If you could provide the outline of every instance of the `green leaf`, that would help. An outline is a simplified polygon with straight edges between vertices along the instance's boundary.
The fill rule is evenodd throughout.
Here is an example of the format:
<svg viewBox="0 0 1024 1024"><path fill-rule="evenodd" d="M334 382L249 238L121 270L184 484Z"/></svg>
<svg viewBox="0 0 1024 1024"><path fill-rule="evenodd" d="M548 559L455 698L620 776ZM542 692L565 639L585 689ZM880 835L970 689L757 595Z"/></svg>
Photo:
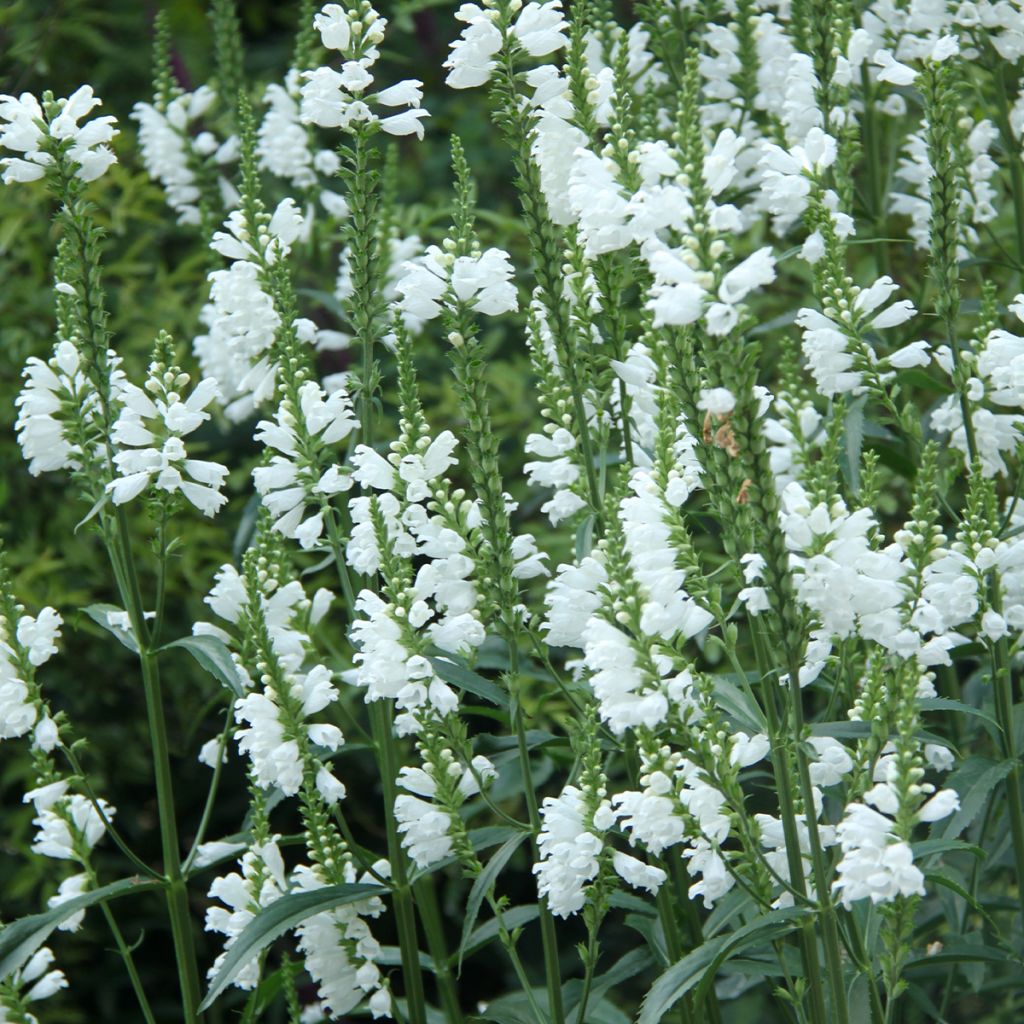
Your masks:
<svg viewBox="0 0 1024 1024"><path fill-rule="evenodd" d="M54 929L76 913L89 907L132 893L147 891L162 886L162 882L134 876L92 890L65 902L45 912L21 918L0 929L0 980L4 979L23 966L44 943Z"/></svg>
<svg viewBox="0 0 1024 1024"><path fill-rule="evenodd" d="M580 524L576 532L575 545L575 552L577 563L590 554L593 546L594 516L590 513Z"/></svg>
<svg viewBox="0 0 1024 1024"><path fill-rule="evenodd" d="M105 490L93 505L88 513L78 522L74 528L73 533L77 534L78 530L92 520L106 505L110 501L110 496Z"/></svg>
<svg viewBox="0 0 1024 1024"><path fill-rule="evenodd" d="M1014 762L1010 760L995 762L987 758L975 756L966 760L948 781L960 796L960 809L949 819L942 831L941 838L952 839L960 835L981 811L992 792L1014 767Z"/></svg>
<svg viewBox="0 0 1024 1024"><path fill-rule="evenodd" d="M244 692L239 681L235 664L227 647L219 638L209 635L197 635L182 638L164 645L160 650L179 648L188 651L199 665L239 698L244 697Z"/></svg>
<svg viewBox="0 0 1024 1024"><path fill-rule="evenodd" d="M937 855L949 852L962 852L969 853L981 861L987 858L986 852L978 846L958 839L929 839L911 844L915 862L924 857Z"/></svg>
<svg viewBox="0 0 1024 1024"><path fill-rule="evenodd" d="M498 935L499 928L497 918L492 918L474 931L466 943L463 951L464 957L468 957L494 940ZM534 904L513 907L503 912L503 922L510 931L529 923L539 917L539 906Z"/></svg>
<svg viewBox="0 0 1024 1024"><path fill-rule="evenodd" d="M847 480L854 495L860 494L860 467L864 436L864 410L867 398L863 396L852 401L847 408L843 431L843 450L840 454L840 468Z"/></svg>
<svg viewBox="0 0 1024 1024"><path fill-rule="evenodd" d="M511 704L509 697L500 687L464 666L440 657L431 657L430 661L436 673L444 681L506 710L510 710Z"/></svg>
<svg viewBox="0 0 1024 1024"><path fill-rule="evenodd" d="M618 985L653 965L656 961L650 951L642 948L636 948L627 953L605 972L595 977L592 982L588 1005L592 1007L600 1001L608 990ZM579 1000L578 996L573 1000L565 999L567 1024L588 1024L588 1022L578 1022ZM573 984L578 987L580 982L574 980Z"/></svg>
<svg viewBox="0 0 1024 1024"><path fill-rule="evenodd" d="M504 825L500 826L486 826L468 831L467 836L474 851L478 852L503 843L514 835L522 833L522 829ZM458 862L458 857L453 855L430 865L413 873L410 880L414 883L426 876Z"/></svg>
<svg viewBox="0 0 1024 1024"><path fill-rule="evenodd" d="M997 732L999 728L997 720L986 712L980 709L953 699L936 697L920 699L917 704L922 711L948 711L978 717L991 725Z"/></svg>
<svg viewBox="0 0 1024 1024"><path fill-rule="evenodd" d="M966 943L945 946L933 954L923 953L909 957L904 964L904 969L933 965L952 965L969 962L1013 963L1024 967L1024 962L1012 952L994 947Z"/></svg>
<svg viewBox="0 0 1024 1024"><path fill-rule="evenodd" d="M457 967L460 972L465 951L483 901L500 872L527 837L528 833L522 831L508 839L490 859L484 868L474 881L467 901L460 944L457 955Z"/></svg>
<svg viewBox="0 0 1024 1024"><path fill-rule="evenodd" d="M644 998L637 1024L658 1024L669 1010L690 990L698 987L698 1001L713 981L719 967L733 955L755 944L775 938L794 930L808 913L804 908L790 907L773 911L734 931L705 943L666 970L654 983Z"/></svg>
<svg viewBox="0 0 1024 1024"><path fill-rule="evenodd" d="M135 654L139 654L139 647L134 635L130 630L126 630L111 624L108 617L111 612L120 615L125 614L123 609L112 604L96 603L83 608L83 612L98 625L116 638L124 646Z"/></svg>
<svg viewBox="0 0 1024 1024"><path fill-rule="evenodd" d="M871 735L872 723L860 721L836 721L832 722L818 722L810 724L809 731L812 736L825 736L837 739L850 739L861 738Z"/></svg>
<svg viewBox="0 0 1024 1024"><path fill-rule="evenodd" d="M251 959L279 937L311 917L389 891L380 886L360 883L325 886L317 890L288 893L259 912L244 928L225 957L199 1009L201 1013L210 1006Z"/></svg>
<svg viewBox="0 0 1024 1024"><path fill-rule="evenodd" d="M726 712L752 733L766 732L767 727L763 712L747 693L723 675L713 676L713 688L716 701Z"/></svg>

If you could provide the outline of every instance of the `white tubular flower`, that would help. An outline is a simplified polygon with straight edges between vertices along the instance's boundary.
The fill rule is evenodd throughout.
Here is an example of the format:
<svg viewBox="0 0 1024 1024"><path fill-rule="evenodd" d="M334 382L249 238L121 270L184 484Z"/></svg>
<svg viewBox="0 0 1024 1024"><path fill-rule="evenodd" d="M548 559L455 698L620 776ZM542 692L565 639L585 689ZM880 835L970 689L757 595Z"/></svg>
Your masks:
<svg viewBox="0 0 1024 1024"><path fill-rule="evenodd" d="M51 751L57 743L56 728L36 690L33 678L34 669L44 664L57 651L56 642L60 636L61 616L52 608L46 607L35 617L23 615L13 624L0 619L0 740L17 738L33 732L33 747L43 752Z"/></svg>
<svg viewBox="0 0 1024 1024"><path fill-rule="evenodd" d="M870 898L873 904L890 902L898 896L923 895L925 891L923 873L913 864L913 854L909 844L896 838L893 832L893 820L863 803L853 803L847 807L844 817L837 827L838 840L844 855L837 868L838 878L833 887L840 895L841 900L848 909L857 900Z"/></svg>
<svg viewBox="0 0 1024 1024"><path fill-rule="evenodd" d="M240 259L227 269L212 272L209 276L211 284L210 300L199 315L208 332L195 338L192 346L204 375L216 380L227 405L224 412L231 421L239 422L249 417L255 408L272 397L276 383L277 367L269 361L268 355L281 321L270 296L262 289L258 266Z"/></svg>
<svg viewBox="0 0 1024 1024"><path fill-rule="evenodd" d="M454 17L467 26L452 44L449 58L443 65L449 72L445 82L452 88L463 89L484 85L489 81L495 66L495 57L505 44L514 56L546 57L568 45L568 25L563 15L561 0L546 0L514 6L515 20L507 26L508 34L504 39L498 26L499 12L488 3L482 8L474 3L463 3ZM639 70L631 67L631 74Z"/></svg>
<svg viewBox="0 0 1024 1024"><path fill-rule="evenodd" d="M552 646L568 646L582 648L584 640L584 630L591 617L601 605L603 599L600 588L607 580L607 574L602 563L594 555L584 557L578 564L561 564L549 585L545 597L547 615L542 627L547 631L547 642Z"/></svg>
<svg viewBox="0 0 1024 1024"><path fill-rule="evenodd" d="M329 750L336 750L343 742L341 731L334 726L326 724L309 724L306 720L339 698L331 671L322 665L316 665L305 672L284 670L282 684L285 694L269 686L265 691L249 693L234 704L236 721L247 725L236 733L240 752L249 756L258 783L264 788L276 786L289 796L296 795L302 782L305 763L298 736ZM317 787L324 799L331 803L344 796L344 788L328 773L317 776Z"/></svg>
<svg viewBox="0 0 1024 1024"><path fill-rule="evenodd" d="M411 608L391 606L371 591L363 590L357 598L356 610L361 616L352 624L351 637L358 650L353 659L356 667L347 679L356 685L366 689L366 702L391 698L402 713L395 722L400 735L415 732L422 727L421 714L427 712L440 718L454 713L458 707L458 696L436 673L429 659L417 651L424 645L412 631L424 626L434 614L424 600L414 600ZM482 629L470 638L478 644L483 640ZM459 637L455 642L469 646L473 645Z"/></svg>
<svg viewBox="0 0 1024 1024"><path fill-rule="evenodd" d="M246 851L239 861L240 871L232 872L214 879L207 894L212 899L219 900L221 904L208 907L205 918L205 930L226 935L223 948L207 972L208 979L213 980L229 951L243 930L259 911L267 907L288 890L285 868L277 843L279 836L274 837ZM254 955L241 967L231 983L240 990L252 991L260 980L260 965L258 956Z"/></svg>
<svg viewBox="0 0 1024 1024"><path fill-rule="evenodd" d="M60 780L32 789L22 798L25 803L33 803L36 813L33 823L38 830L31 849L38 855L56 859L81 861L83 854L92 849L106 831L103 821L91 800L84 795L67 793L68 781ZM115 809L101 798L99 804L108 821L115 816Z"/></svg>
<svg viewBox="0 0 1024 1024"><path fill-rule="evenodd" d="M759 164L762 171L762 183L769 212L786 218L790 224L805 210L813 181L835 162L837 151L835 140L818 126L809 130L802 145L796 145L787 151L774 144L765 144Z"/></svg>
<svg viewBox="0 0 1024 1024"><path fill-rule="evenodd" d="M26 383L15 403L19 410L16 426L19 444L33 476L62 469L76 469L80 464L79 457L83 454L76 438L71 435L77 423L85 423L95 418L97 400L94 389L82 371L80 353L71 341L60 341L55 348L53 357L47 362L30 356L24 371Z"/></svg>
<svg viewBox="0 0 1024 1024"><path fill-rule="evenodd" d="M654 326L683 326L694 323L702 316L707 295L703 276L698 272L695 255L687 249L673 250L653 241L645 247L644 253L654 280L646 306L654 315Z"/></svg>
<svg viewBox="0 0 1024 1024"><path fill-rule="evenodd" d="M585 255L592 257L624 248L633 242L634 234L630 219L629 199L616 179L612 161L598 156L586 149L578 149L569 175L568 198L584 241Z"/></svg>
<svg viewBox="0 0 1024 1024"><path fill-rule="evenodd" d="M850 514L843 503L837 499L830 508L823 503L813 504L799 483L791 482L782 494L781 524L791 554L789 559L796 573L797 597L816 614L827 638L845 638L855 634L909 657L920 647L920 639L906 635L899 610L906 593L904 554L896 543L880 551L873 548L871 538L877 526L870 509L862 508ZM909 651L902 645L911 642Z"/></svg>
<svg viewBox="0 0 1024 1024"><path fill-rule="evenodd" d="M98 117L80 126L78 122L101 103L89 85L83 85L69 97L59 99L45 110L33 95L26 92L17 97L0 95L0 148L20 155L0 159L5 184L42 179L58 153L64 153L73 164L77 165L76 176L84 182L96 181L117 159L107 144L118 134L113 116Z"/></svg>
<svg viewBox="0 0 1024 1024"><path fill-rule="evenodd" d="M390 1016L390 1000L385 981L376 962L381 954L381 948L364 918L376 918L385 910L382 901L372 894L367 899L316 915L302 922L295 931L307 970L317 985L319 996L331 1017L345 1017L367 996L373 1017ZM327 884L320 875L320 869L301 865L292 874L293 891L313 891ZM369 873L358 879L354 866L348 861L344 867L346 883L373 882ZM379 874L387 874L387 862L378 862L373 868Z"/></svg>
<svg viewBox="0 0 1024 1024"><path fill-rule="evenodd" d="M298 409L289 398L282 399L274 422L263 420L257 425L256 440L281 453L272 457L268 465L253 470L255 484L274 520L274 529L287 537L298 540L305 550L315 547L324 529L324 508L331 496L348 490L351 485L351 476L342 472L330 452L331 447L349 436L357 424L347 392L342 387L329 395L314 381L305 381L298 390Z"/></svg>
<svg viewBox="0 0 1024 1024"><path fill-rule="evenodd" d="M402 839L402 844L418 867L425 868L448 857L453 852L453 839L464 827L456 810L463 800L479 792L479 779L485 786L498 775L493 765L486 757L478 755L472 759L472 768L461 766L447 749L440 751L440 763L436 768L432 760L425 761L423 768L402 767L397 782L406 792L396 797L394 809ZM438 780L435 774L439 771L448 777Z"/></svg>
<svg viewBox="0 0 1024 1024"><path fill-rule="evenodd" d="M489 316L518 310L518 298L513 280L514 272L508 253L495 248L466 256L454 257L435 246L430 246L422 258L405 262L402 275L397 282L398 306L405 316L426 322L440 315L443 306L453 308L460 303L473 310Z"/></svg>
<svg viewBox="0 0 1024 1024"><path fill-rule="evenodd" d="M484 9L473 3L463 3L455 14L455 19L466 24L459 38L451 44L451 54L443 65L449 71L445 83L456 90L486 85L495 66L494 58L502 46L502 34L495 24L498 14L496 10Z"/></svg>
<svg viewBox="0 0 1024 1024"><path fill-rule="evenodd" d="M610 804L605 800L593 814L589 813L585 792L574 786L567 786L557 798L548 797L544 800L541 812L542 826L537 842L541 860L532 868L538 879L538 893L547 900L553 914L566 918L580 911L586 902L586 887L599 873L599 857L604 847L603 832L615 821ZM593 831L598 818L602 819L604 827Z"/></svg>
<svg viewBox="0 0 1024 1024"><path fill-rule="evenodd" d="M852 306L841 310L829 306L824 313L808 308L799 310L796 323L803 329L803 349L819 391L828 398L843 393L857 392L878 357L863 339L864 332L883 330L902 325L916 315L917 310L909 300L887 301L899 287L889 276L883 276L866 289L854 289Z"/></svg>
<svg viewBox="0 0 1024 1024"><path fill-rule="evenodd" d="M139 125L139 143L147 173L163 187L167 203L178 215L178 224L198 226L200 222L199 198L200 194L195 168L212 154L216 162L225 162L233 156L234 145L221 144L208 132L195 134L194 125L206 112L215 100L215 92L208 86L201 86L193 92L180 93L172 98L163 109L155 104L140 102L134 106L131 116Z"/></svg>
<svg viewBox="0 0 1024 1024"><path fill-rule="evenodd" d="M228 474L227 468L217 463L189 458L183 439L211 417L205 408L220 395L216 382L208 378L201 381L186 399L181 396L189 381L189 375L155 360L150 366L145 389L125 383L121 395L123 407L112 433L112 440L121 448L113 458L120 475L106 485L114 503L119 505L130 501L151 486L169 494L179 493L207 516L213 516L227 500L220 490Z"/></svg>
<svg viewBox="0 0 1024 1024"><path fill-rule="evenodd" d="M1005 330L997 329L990 332L977 352L975 374L968 382L968 395L975 443L983 475L989 477L1006 475L1007 469L1006 459L1014 453L1024 435L1024 371L1024 339ZM951 446L963 453L965 467L970 467L970 450L959 395L954 394L947 397L930 416L933 429L949 434ZM953 366L949 349L944 345L935 354L936 361L951 377ZM1002 411L994 411L985 405L990 404Z"/></svg>
<svg viewBox="0 0 1024 1024"><path fill-rule="evenodd" d="M52 968L55 958L49 947L41 947L32 956L24 966L13 972L5 982L5 988L9 988L18 1002L29 1003L49 998L59 991L68 987L67 978L61 970ZM36 1019L33 1015L21 1014L8 1017L7 1010L3 1010L5 1020L27 1024L36 1024Z"/></svg>
<svg viewBox="0 0 1024 1024"><path fill-rule="evenodd" d="M376 44L383 40L386 21L371 9L368 18L346 11L337 4L327 4L314 19L314 25L320 33L324 46L340 53L343 59L340 72L326 66L302 73L300 120L305 124L314 124L324 127L339 127L348 132L361 123L373 125L390 134L398 136L414 134L422 140L424 133L422 120L430 115L422 106L422 82L409 79L374 94L366 94L374 79L370 70L379 56ZM391 108L405 106L405 110L383 117L373 112L372 106Z"/></svg>
<svg viewBox="0 0 1024 1024"><path fill-rule="evenodd" d="M640 627L647 636L670 640L675 637L689 639L708 627L714 619L711 613L696 603L684 589L685 571L676 567L676 554L665 498L649 471L642 470L635 473L630 483L635 495L623 499L619 512L633 576L641 589L644 600L640 617Z"/></svg>
<svg viewBox="0 0 1024 1024"><path fill-rule="evenodd" d="M299 71L293 68L287 73L284 84L270 83L263 97L268 107L258 130L257 151L261 167L289 182L297 189L306 190L318 184L317 163L323 163L325 151L313 154L308 129L301 123L300 112L301 91ZM336 162L328 159L328 166Z"/></svg>
<svg viewBox="0 0 1024 1024"><path fill-rule="evenodd" d="M665 721L668 715L669 703L660 678L652 678L642 668L628 635L599 615L593 615L583 629L585 663L591 674L589 683L600 703L600 715L618 737L629 728L645 727L653 728ZM670 659L664 659L666 673L671 667Z"/></svg>
<svg viewBox="0 0 1024 1024"><path fill-rule="evenodd" d="M291 198L285 198L276 207L267 224L265 232L261 232L258 238L252 239L242 211L232 211L228 216L224 225L227 230L215 232L210 243L212 249L231 261L253 261L268 266L287 256L292 246L304 233L306 226L302 213Z"/></svg>

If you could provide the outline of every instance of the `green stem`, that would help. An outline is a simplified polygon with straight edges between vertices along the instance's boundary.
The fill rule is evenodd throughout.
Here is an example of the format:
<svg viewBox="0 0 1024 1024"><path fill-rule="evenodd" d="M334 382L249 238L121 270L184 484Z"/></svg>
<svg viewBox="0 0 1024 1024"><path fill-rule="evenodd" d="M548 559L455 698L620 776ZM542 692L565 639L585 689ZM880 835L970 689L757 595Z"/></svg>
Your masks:
<svg viewBox="0 0 1024 1024"><path fill-rule="evenodd" d="M182 874L187 877L205 836L215 802L223 767L225 749L233 722L231 712L229 708L224 729L217 747L216 762L213 770L213 774L201 817L192 846L182 866Z"/></svg>
<svg viewBox="0 0 1024 1024"><path fill-rule="evenodd" d="M525 796L535 852L535 858L539 863L540 853L537 842L541 826L537 797L530 770L525 724L518 686L519 668L518 637L512 634L509 638L510 664L510 687L513 703L513 721L516 734ZM557 939L553 918L545 898L539 900L540 921L546 981L551 1019L558 1024L564 1024L564 1009L561 990L561 980Z"/></svg>
<svg viewBox="0 0 1024 1024"><path fill-rule="evenodd" d="M597 942L600 920L595 921L588 921L588 938L587 942L585 971L580 998L572 1020L576 1024L586 1024L586 1012L592 986L594 973L598 959Z"/></svg>
<svg viewBox="0 0 1024 1024"><path fill-rule="evenodd" d="M784 832L790 880L796 890L806 898L807 891L801 849L787 745L782 735L775 695L769 689L778 685L773 676L767 673L768 663L763 647L763 641L756 627L752 635L765 690L764 706L770 742L773 767L778 790L780 814ZM812 1019L819 1024L824 1024L827 1018L825 1007L824 992L817 946L817 939L812 920L806 920L800 926L800 941L803 965L809 985Z"/></svg>
<svg viewBox="0 0 1024 1024"><path fill-rule="evenodd" d="M146 1024L157 1024L144 989L135 966L131 948L127 944L108 904L104 902L101 906L102 911L116 943L130 980L134 992Z"/></svg>
<svg viewBox="0 0 1024 1024"><path fill-rule="evenodd" d="M127 519L123 507L118 507L116 517L120 566L124 573L125 590L122 594L139 648L150 740L152 744L164 873L167 880L167 902L183 1004L183 1020L188 1024L195 1024L202 1019L197 1008L202 1000L189 912L187 891L182 873L175 809L171 766L157 655L149 647L140 588L131 552Z"/></svg>
<svg viewBox="0 0 1024 1024"><path fill-rule="evenodd" d="M995 643L992 653L993 663L993 679L996 714L1001 733L1004 757L1013 763L1006 780L1008 810L1017 871L1018 893L1022 915L1024 919L1024 814L1022 810L1022 790L1016 745L1012 685L1007 641L1005 637ZM1000 603L997 588L993 587L994 594L993 607Z"/></svg>
<svg viewBox="0 0 1024 1024"><path fill-rule="evenodd" d="M383 791L388 854L393 876L392 895L398 932L409 1017L412 1024L426 1024L426 1008L415 919L406 867L405 853L400 844L394 808L399 761L393 729L393 706L388 700L378 700L370 704L371 725L377 752Z"/></svg>
<svg viewBox="0 0 1024 1024"><path fill-rule="evenodd" d="M413 896L426 936L428 949L435 965L438 990L448 1024L462 1024L463 1018L457 987L451 968L433 877L428 875L413 884Z"/></svg>

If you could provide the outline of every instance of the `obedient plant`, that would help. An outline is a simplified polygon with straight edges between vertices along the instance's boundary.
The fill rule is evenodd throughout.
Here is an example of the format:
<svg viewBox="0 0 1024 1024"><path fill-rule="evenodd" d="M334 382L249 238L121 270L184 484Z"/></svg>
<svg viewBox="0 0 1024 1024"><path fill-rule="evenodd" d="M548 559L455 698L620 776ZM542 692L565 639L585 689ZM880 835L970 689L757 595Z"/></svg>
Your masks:
<svg viewBox="0 0 1024 1024"><path fill-rule="evenodd" d="M426 1022L786 1021L800 1024L1018 1018L1024 966L1024 828L1018 722L1024 612L1024 150L1024 13L1012 2L644 1L489 0L431 14L452 42L440 74L510 169L517 213L474 182L476 155L429 118L452 101L392 72L389 20L366 0L299 6L291 67L251 80L231 0L212 2L216 78L188 91L175 79L168 21L157 16L153 97L135 104L136 147L85 84L69 97L0 96L3 182L55 214L54 333L26 363L16 434L31 474L59 474L110 564L86 615L131 652L145 699L162 861L149 864L116 828L134 808L113 808L79 757L91 723L72 720L48 674L75 608L24 608L16 570L0 556L0 741L27 751L34 855L56 861L39 896L48 909L0 928L0 1020L73 1019L75 971L52 966L86 915L102 915L134 992L123 1019L314 1021L367 1017ZM162 191L177 238L202 268L193 338L147 338L148 366L111 332L103 263L110 251L92 189L116 161L140 164ZM175 737L160 673L175 651L191 653L209 688L198 759L210 769L209 793L198 824L175 802ZM173 943L176 1008L148 987L115 913L139 892L162 893ZM200 512L222 542L188 636L169 635L168 582ZM429 148L451 163L449 197L404 192L397 164L424 162ZM491 366L499 345L530 378L531 408L514 407Z"/></svg>

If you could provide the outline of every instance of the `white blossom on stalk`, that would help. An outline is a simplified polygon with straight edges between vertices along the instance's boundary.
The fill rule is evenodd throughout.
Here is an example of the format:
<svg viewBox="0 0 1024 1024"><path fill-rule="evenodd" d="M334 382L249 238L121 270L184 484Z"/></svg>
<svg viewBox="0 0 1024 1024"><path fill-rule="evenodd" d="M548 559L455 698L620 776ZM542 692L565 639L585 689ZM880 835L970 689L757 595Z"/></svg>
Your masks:
<svg viewBox="0 0 1024 1024"><path fill-rule="evenodd" d="M916 315L917 310L909 300L888 301L899 288L889 276L883 276L867 288L853 290L853 300L850 308L827 307L825 313L805 307L799 311L796 322L803 330L803 350L820 393L828 397L844 393L857 393L877 360L875 352L863 339L863 332L889 329L902 325Z"/></svg>
<svg viewBox="0 0 1024 1024"><path fill-rule="evenodd" d="M576 786L567 786L557 798L549 797L544 800L541 812L542 826L537 842L541 860L533 867L538 880L538 893L547 900L553 914L565 918L582 909L586 898L586 887L599 873L599 857L604 847L603 834L615 822L610 803L605 799L593 813L588 813L585 794Z"/></svg>
<svg viewBox="0 0 1024 1024"><path fill-rule="evenodd" d="M43 946L34 953L23 966L14 971L0 985L0 999L9 994L13 1003L16 999L18 1004L26 1004L50 998L58 992L68 987L68 981L62 970L51 967L56 959L50 947ZM37 1019L32 1015L25 1012L9 1016L6 1008L0 1004L0 1010L4 1021L10 1021L14 1024L37 1024Z"/></svg>
<svg viewBox="0 0 1024 1024"><path fill-rule="evenodd" d="M271 359L271 348L282 323L263 278L265 268L288 256L293 244L304 235L309 226L291 198L282 199L256 238L251 238L242 213L234 210L227 218L222 231L215 232L210 247L231 262L227 269L210 272L210 299L199 315L208 332L193 339L193 350L204 374L217 381L229 420L240 422L273 396L278 377L278 366ZM299 318L291 325L300 341L315 343L318 332L313 322Z"/></svg>
<svg viewBox="0 0 1024 1024"><path fill-rule="evenodd" d="M768 211L783 218L786 225L793 223L805 209L814 183L835 161L837 153L836 141L819 127L812 127L801 143L786 150L774 144L766 143L763 148L760 164L766 203Z"/></svg>
<svg viewBox="0 0 1024 1024"><path fill-rule="evenodd" d="M212 980L218 973L228 953L238 937L255 916L286 892L288 887L283 860L277 844L278 835L246 851L238 862L239 870L217 877L210 886L208 896L222 904L208 907L205 918L205 931L221 933L226 936L223 948L207 972L208 979ZM258 955L253 954L233 977L232 984L242 990L253 990L260 981L260 964Z"/></svg>
<svg viewBox="0 0 1024 1024"><path fill-rule="evenodd" d="M609 801L600 790L589 794L586 788L569 785L556 797L545 798L541 811L542 826L538 841L540 860L534 867L539 894L545 897L554 915L566 918L582 910L587 898L587 887L598 875L607 847L606 833L614 826L616 816ZM655 895L667 876L664 871L620 851L611 853L611 868L629 885Z"/></svg>
<svg viewBox="0 0 1024 1024"><path fill-rule="evenodd" d="M207 516L213 516L227 500L220 490L228 474L227 468L217 463L189 458L183 439L211 417L206 407L220 395L216 382L209 378L203 379L186 399L183 395L190 376L162 362L152 362L144 389L129 383L124 384L121 392L122 408L110 437L119 449L113 460L120 474L106 486L114 503L120 505L132 500L150 487L170 494L179 493Z"/></svg>
<svg viewBox="0 0 1024 1024"><path fill-rule="evenodd" d="M601 553L597 551L574 564L561 564L548 587L545 599L547 615L542 627L547 633L547 643L554 647L561 646L582 647L584 630L588 622L601 606L603 599L601 588L608 578L601 559Z"/></svg>
<svg viewBox="0 0 1024 1024"><path fill-rule="evenodd" d="M56 859L81 861L83 854L92 849L106 831L102 818L90 799L80 794L68 794L69 782L61 779L37 787L24 795L23 802L33 804L36 814L33 823L38 829L31 850L38 855ZM108 820L114 817L115 809L100 798L99 804Z"/></svg>
<svg viewBox="0 0 1024 1024"><path fill-rule="evenodd" d="M106 374L106 401L114 411L125 380L120 357L110 349L104 355L103 370L95 363L87 373L87 362L78 346L82 343L74 324L82 312L76 287L59 280L55 286L58 340L48 361L30 356L23 371L25 383L15 402L18 412L15 425L19 444L33 476L62 469L90 472L90 487L101 481L95 475L109 473L107 458L107 427L104 414L104 403L97 389L97 378L101 372Z"/></svg>
<svg viewBox="0 0 1024 1024"><path fill-rule="evenodd" d="M336 153L326 149L313 151L308 128L302 124L300 115L301 93L299 70L293 68L288 71L283 84L269 83L263 97L268 107L259 128L256 152L262 167L301 190L309 190L318 184L320 174L330 178L336 173L340 162ZM331 203L332 199L326 199L325 205Z"/></svg>
<svg viewBox="0 0 1024 1024"><path fill-rule="evenodd" d="M326 48L339 51L343 59L340 71L324 66L302 73L300 120L304 123L327 127L339 127L346 131L361 123L376 125L382 130L396 136L415 134L422 140L424 132L422 121L430 113L422 106L422 83L416 80L406 80L375 93L367 93L375 78L370 70L380 55L375 45L382 41L387 22L371 8L365 15L347 11L338 4L327 4L315 18L314 23ZM397 113L382 117L373 111L374 106L387 109L406 108Z"/></svg>
<svg viewBox="0 0 1024 1024"><path fill-rule="evenodd" d="M350 489L351 479L330 456L330 448L349 437L357 422L347 392L341 387L329 395L314 381L305 381L298 390L298 408L287 398L283 399L273 422L265 420L258 423L255 439L278 453L265 465L252 471L256 487L274 520L274 528L284 536L295 539L307 550L316 545L324 530L324 505L332 496Z"/></svg>
<svg viewBox="0 0 1024 1024"><path fill-rule="evenodd" d="M451 52L444 66L449 72L445 82L456 90L487 84L496 65L494 59L505 43L497 23L499 15L497 10L481 7L473 3L462 3L454 18L467 26L451 45ZM511 29L509 42L516 44L530 57L544 57L568 45L567 24L562 13L561 0L547 0L542 3L530 2L520 8Z"/></svg>
<svg viewBox="0 0 1024 1024"><path fill-rule="evenodd" d="M288 796L297 794L308 772L312 776L321 799L329 805L344 797L344 787L331 773L313 748L334 752L345 742L338 726L309 720L339 698L333 671L321 663L308 664L312 643L307 632L325 615L331 600L330 592L321 590L310 601L298 579L282 585L273 573L264 568L261 582L257 552L249 551L243 576L231 564L222 567L206 601L215 613L242 633L241 639L207 624L197 624L193 632L217 635L236 650L245 649L244 637L258 642L258 660L245 661L240 653L233 656L240 685L247 692L234 703L235 733L240 752L249 758L255 783L265 789L275 786ZM258 673L255 681L249 672Z"/></svg>
<svg viewBox="0 0 1024 1024"><path fill-rule="evenodd" d="M295 930L306 968L317 985L319 997L332 1017L342 1017L350 1013L364 998L369 997L368 1006L374 1018L391 1016L391 1001L385 980L376 962L381 954L381 947L364 918L377 918L385 909L380 897L369 895L366 899L317 914L303 921ZM300 865L291 875L292 891L314 891L327 885L319 868ZM368 883L376 880L368 874L359 878L350 860L344 865L345 883ZM379 874L387 875L390 865L381 860L373 868Z"/></svg>
<svg viewBox="0 0 1024 1024"><path fill-rule="evenodd" d="M35 181L43 178L58 152L65 153L68 159L77 166L76 176L85 182L91 182L103 175L117 159L108 144L118 132L115 127L116 119L111 116L97 117L80 126L78 122L101 103L89 85L83 85L69 97L56 100L56 111L51 118L36 98L26 91L19 96L0 95L0 148L20 155L0 159L4 184Z"/></svg>
<svg viewBox="0 0 1024 1024"><path fill-rule="evenodd" d="M139 124L139 143L144 164L149 175L162 186L168 204L178 215L178 224L198 226L201 218L199 204L201 193L195 168L210 159L219 166L231 162L237 156L237 140L233 137L221 143L209 130L195 132L195 125L215 102L216 94L209 86L204 85L192 92L182 92L172 98L162 107L156 103L138 102L130 115Z"/></svg>
<svg viewBox="0 0 1024 1024"><path fill-rule="evenodd" d="M22 615L13 623L0 618L0 740L12 739L33 733L32 745L46 754L56 746L57 731L44 702L40 699L34 680L35 669L46 663L57 650L56 643L60 636L61 617L52 607L44 607L37 616Z"/></svg>
<svg viewBox="0 0 1024 1024"><path fill-rule="evenodd" d="M395 287L399 297L397 305L403 313L423 322L439 317L443 305L451 307L457 302L486 315L497 315L518 309L518 298L513 280L514 269L506 252L493 248L470 255L457 257L431 245L421 258L407 261Z"/></svg>
<svg viewBox="0 0 1024 1024"><path fill-rule="evenodd" d="M973 354L974 372L967 382L966 391L977 452L983 476L990 477L1006 475L1007 469L1006 459L1014 453L1024 436L1024 337L997 328L991 331ZM931 414L931 424L934 429L948 435L951 446L962 453L965 466L970 467L970 450L959 394L951 394ZM953 377L955 364L948 346L940 346L934 354L935 360L949 377Z"/></svg>
<svg viewBox="0 0 1024 1024"><path fill-rule="evenodd" d="M441 753L448 778L438 782L435 769L426 760L423 768L402 767L396 784L406 791L396 797L394 809L402 844L418 867L426 868L448 857L452 853L458 803L480 792L480 782L486 785L498 775L492 763L481 754L473 758L471 768L460 765L446 749ZM452 794L447 801L442 798L442 790Z"/></svg>

